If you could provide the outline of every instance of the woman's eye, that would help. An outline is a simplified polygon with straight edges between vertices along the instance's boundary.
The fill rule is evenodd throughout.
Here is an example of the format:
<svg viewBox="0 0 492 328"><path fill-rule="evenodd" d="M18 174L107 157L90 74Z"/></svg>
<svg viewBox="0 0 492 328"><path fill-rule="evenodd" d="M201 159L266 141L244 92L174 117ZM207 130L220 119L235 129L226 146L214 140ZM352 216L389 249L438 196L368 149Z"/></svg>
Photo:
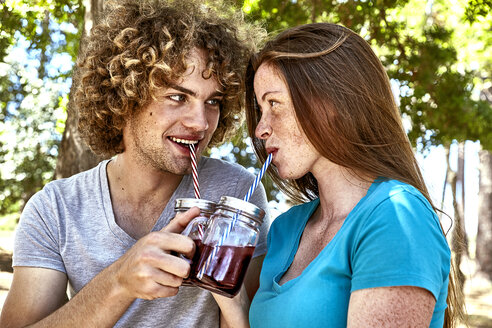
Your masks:
<svg viewBox="0 0 492 328"><path fill-rule="evenodd" d="M168 96L169 98L170 99L177 102L182 102L186 100L185 96L180 94L174 94L176 95L172 95Z"/></svg>
<svg viewBox="0 0 492 328"><path fill-rule="evenodd" d="M279 104L277 101L273 100L270 100L268 101L271 107L273 107Z"/></svg>

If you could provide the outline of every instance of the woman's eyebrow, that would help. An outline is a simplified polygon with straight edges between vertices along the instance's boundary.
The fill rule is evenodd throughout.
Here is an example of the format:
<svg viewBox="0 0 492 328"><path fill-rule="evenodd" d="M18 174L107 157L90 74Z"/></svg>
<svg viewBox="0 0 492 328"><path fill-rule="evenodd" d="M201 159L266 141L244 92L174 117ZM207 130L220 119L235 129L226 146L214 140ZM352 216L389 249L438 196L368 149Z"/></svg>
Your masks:
<svg viewBox="0 0 492 328"><path fill-rule="evenodd" d="M281 93L281 91L277 91L276 90L272 91L268 91L263 94L261 98L262 100L263 101L264 101L267 95L274 93Z"/></svg>

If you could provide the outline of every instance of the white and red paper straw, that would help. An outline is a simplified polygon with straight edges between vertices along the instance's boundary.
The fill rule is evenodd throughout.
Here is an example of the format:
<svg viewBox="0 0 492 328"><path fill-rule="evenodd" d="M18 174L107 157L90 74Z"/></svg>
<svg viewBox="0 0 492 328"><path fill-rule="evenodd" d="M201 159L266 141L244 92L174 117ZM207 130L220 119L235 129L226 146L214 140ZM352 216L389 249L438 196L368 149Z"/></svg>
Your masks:
<svg viewBox="0 0 492 328"><path fill-rule="evenodd" d="M197 158L195 150L195 146L194 144L190 144L189 146L190 152L192 171L192 175L194 190L195 197L196 199L200 199L201 198L200 193L199 182L198 178L197 165Z"/></svg>
<svg viewBox="0 0 492 328"><path fill-rule="evenodd" d="M197 166L197 158L194 144L190 144L189 146L192 170L192 177L194 189L195 198L200 199L201 197L200 192L198 175ZM201 240L203 237L203 228L201 224L198 224L199 236Z"/></svg>

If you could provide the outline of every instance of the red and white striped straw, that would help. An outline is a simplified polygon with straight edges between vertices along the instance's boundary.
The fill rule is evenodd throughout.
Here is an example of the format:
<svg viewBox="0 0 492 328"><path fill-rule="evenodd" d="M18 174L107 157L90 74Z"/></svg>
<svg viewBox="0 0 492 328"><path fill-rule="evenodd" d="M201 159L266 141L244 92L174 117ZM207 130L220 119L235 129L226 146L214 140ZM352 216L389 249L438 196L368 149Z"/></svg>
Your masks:
<svg viewBox="0 0 492 328"><path fill-rule="evenodd" d="M201 198L199 184L197 168L196 153L194 144L189 145L191 161L192 169L192 175L194 190L195 197L196 199L200 199ZM201 239L203 236L203 228L201 224L198 225L199 235Z"/></svg>
<svg viewBox="0 0 492 328"><path fill-rule="evenodd" d="M189 145L191 161L192 169L192 174L194 189L195 198L197 199L201 198L200 194L197 167L196 154L195 150L195 146L193 143Z"/></svg>

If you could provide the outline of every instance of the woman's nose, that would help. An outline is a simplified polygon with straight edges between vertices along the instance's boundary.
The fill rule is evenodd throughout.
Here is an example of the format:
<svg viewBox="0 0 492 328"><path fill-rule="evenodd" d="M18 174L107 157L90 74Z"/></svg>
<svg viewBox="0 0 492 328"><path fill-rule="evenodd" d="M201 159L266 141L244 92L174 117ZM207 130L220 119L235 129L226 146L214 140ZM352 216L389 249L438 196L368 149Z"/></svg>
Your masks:
<svg viewBox="0 0 492 328"><path fill-rule="evenodd" d="M262 117L255 130L255 134L257 138L262 139L267 139L271 136L272 130L271 125Z"/></svg>

